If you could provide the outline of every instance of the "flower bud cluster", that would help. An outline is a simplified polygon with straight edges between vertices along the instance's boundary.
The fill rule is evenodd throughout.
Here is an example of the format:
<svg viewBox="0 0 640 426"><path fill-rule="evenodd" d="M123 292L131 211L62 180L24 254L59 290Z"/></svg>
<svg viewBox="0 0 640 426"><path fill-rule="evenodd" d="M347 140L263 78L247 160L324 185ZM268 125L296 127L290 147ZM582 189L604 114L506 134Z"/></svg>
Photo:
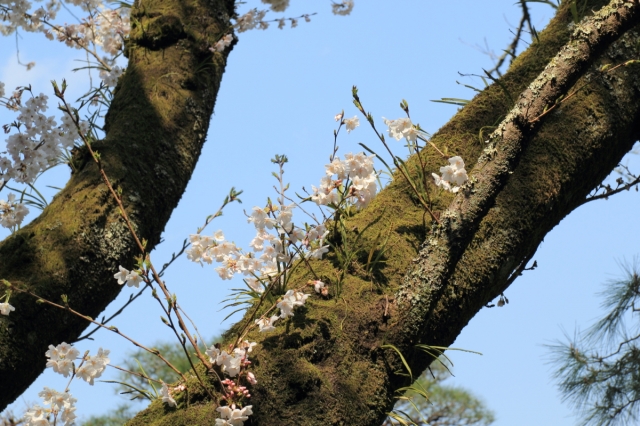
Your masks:
<svg viewBox="0 0 640 426"><path fill-rule="evenodd" d="M12 193L8 195L8 201L0 200L0 225L6 228L10 228L21 224L24 218L29 212L28 208L23 204L15 201L15 194Z"/></svg>
<svg viewBox="0 0 640 426"><path fill-rule="evenodd" d="M321 179L321 183L319 189L312 185L313 193L311 199L319 205L339 205L342 199L347 199L357 207L360 208L366 207L376 194L377 190L377 183L376 185L377 174L374 169L373 162L374 155L368 156L363 153L353 154L350 153L345 155L344 161L336 158L329 164L325 166L326 172L326 176ZM337 175L337 179L332 179L333 175Z"/></svg>
<svg viewBox="0 0 640 426"><path fill-rule="evenodd" d="M80 366L76 369L74 361L79 357L79 352L74 347L64 342L57 346L49 345L49 349L45 354L49 359L45 367L51 367L53 371L67 377L70 373L74 373L76 377L83 379L91 385L94 385L94 379L99 378L106 367L110 362L108 356L110 351L100 348L97 355L93 356L85 356Z"/></svg>
<svg viewBox="0 0 640 426"><path fill-rule="evenodd" d="M448 160L450 164L439 169L443 176L432 173L436 185L441 187L448 191L455 193L459 191L461 185L462 185L469 179L466 171L464 162L460 156L454 156Z"/></svg>
<svg viewBox="0 0 640 426"><path fill-rule="evenodd" d="M75 404L77 400L71 396L70 392L61 392L45 387L38 395L43 399L45 404L50 405L47 409L35 404L24 414L23 421L25 426L37 426L60 425L69 426L73 424L76 417L75 411L76 409ZM52 417L54 421L50 421Z"/></svg>
<svg viewBox="0 0 640 426"><path fill-rule="evenodd" d="M313 286L316 293L317 293L323 296L323 297L327 297L329 295L328 291L329 291L328 287L323 281L317 280L309 280L308 284Z"/></svg>
<svg viewBox="0 0 640 426"><path fill-rule="evenodd" d="M241 398L250 398L251 396L247 387L238 384L230 379L226 379L221 382L225 387L225 395L226 399Z"/></svg>
<svg viewBox="0 0 640 426"><path fill-rule="evenodd" d="M240 409L236 409L236 403L239 403L246 399L251 397L250 393L246 386L240 384L240 380L244 378L252 385L258 384L254 374L246 371L247 367L252 363L248 360L248 355L256 344L245 340L236 348L229 352L220 350L220 344L213 345L205 352L209 357L209 361L221 367L222 371L232 378L237 378L235 381L228 378L221 381L224 387L224 394L223 398L228 402L228 406L218 407L217 409L221 414L221 418L216 420L216 425L231 426L242 426L252 413L250 405Z"/></svg>

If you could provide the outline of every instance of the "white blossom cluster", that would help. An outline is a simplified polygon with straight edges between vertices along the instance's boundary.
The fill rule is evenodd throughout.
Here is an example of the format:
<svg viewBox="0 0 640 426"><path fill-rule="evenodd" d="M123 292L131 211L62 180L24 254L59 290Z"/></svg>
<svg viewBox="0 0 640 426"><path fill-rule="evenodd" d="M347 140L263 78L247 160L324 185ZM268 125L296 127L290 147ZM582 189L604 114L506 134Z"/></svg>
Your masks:
<svg viewBox="0 0 640 426"><path fill-rule="evenodd" d="M5 36L11 34L19 28L29 32L33 32L42 30L42 19L48 18L54 19L60 7L60 2L56 0L50 0L42 7L30 12L32 6L31 2L24 0L0 0L0 12L2 12L2 24L0 24L0 33Z"/></svg>
<svg viewBox="0 0 640 426"><path fill-rule="evenodd" d="M76 377L81 378L91 385L93 385L95 379L100 377L108 364L110 363L110 359L108 357L110 351L99 348L97 355L93 356L86 356L84 363L76 371Z"/></svg>
<svg viewBox="0 0 640 426"><path fill-rule="evenodd" d="M222 406L215 409L220 412L222 418L216 420L215 426L243 426L244 421L248 420L249 415L253 414L251 405L243 407L242 409L237 409L234 403L230 406Z"/></svg>
<svg viewBox="0 0 640 426"><path fill-rule="evenodd" d="M338 15L344 16L348 15L352 12L354 5L354 1L352 0L348 0L337 3L335 1L332 5L332 10L333 14Z"/></svg>
<svg viewBox="0 0 640 426"><path fill-rule="evenodd" d="M274 315L269 318L263 317L255 320L255 324L257 324L259 328L259 332L275 331L274 323L279 319L288 317L294 315L293 311L296 307L303 306L309 296L308 294L295 290L290 289L283 295L282 300L278 302L276 306L281 310L280 315Z"/></svg>
<svg viewBox="0 0 640 426"><path fill-rule="evenodd" d="M368 156L363 153L354 154L348 153L343 161L336 157L330 164L325 166L326 172L326 176L321 179L321 183L319 188L312 186L313 194L311 199L319 205L337 205L341 200L341 196L350 200L356 207L361 208L366 207L376 194L377 190L377 183L376 185L377 174L374 169L374 165L373 161L374 155ZM337 179L332 179L333 175L337 175Z"/></svg>
<svg viewBox="0 0 640 426"><path fill-rule="evenodd" d="M140 283L142 283L143 279L141 275L136 271L130 271L123 267L119 265L119 272L113 275L117 281L119 285L128 284L126 286L139 288Z"/></svg>
<svg viewBox="0 0 640 426"><path fill-rule="evenodd" d="M101 47L103 51L112 56L117 55L123 48L123 42L129 36L130 30L130 8L126 8L108 9L102 6L97 14L95 27L95 35L93 41L95 44Z"/></svg>
<svg viewBox="0 0 640 426"><path fill-rule="evenodd" d="M45 367L51 367L53 371L67 377L70 373L74 373L76 377L84 380L91 385L94 385L94 379L99 378L106 367L110 362L108 356L110 351L99 348L97 355L93 356L86 356L80 366L76 369L74 361L78 358L79 354L78 350L64 342L57 346L49 345L49 349L45 354L49 359Z"/></svg>
<svg viewBox="0 0 640 426"><path fill-rule="evenodd" d="M222 52L231 44L235 37L231 34L227 34L217 42L216 42L214 46L208 49L212 52Z"/></svg>
<svg viewBox="0 0 640 426"><path fill-rule="evenodd" d="M0 200L0 225L6 228L10 228L17 225L21 224L24 218L29 212L28 208L23 204L15 201L15 194L12 193L8 195L8 201Z"/></svg>
<svg viewBox="0 0 640 426"><path fill-rule="evenodd" d="M416 142L418 135L418 131L413 124L409 118L401 118L394 120L389 120L383 117L384 122L388 127L388 131L389 135L398 141L404 137L410 143Z"/></svg>
<svg viewBox="0 0 640 426"><path fill-rule="evenodd" d="M222 351L215 345L213 345L205 352L209 357L210 362L220 366L222 371L232 378L236 377L241 371L241 370L249 365L248 355L257 343L253 342L249 342L245 340L240 346L236 348L230 353L226 351Z"/></svg>
<svg viewBox="0 0 640 426"><path fill-rule="evenodd" d="M47 361L46 368L51 367L54 372L61 374L66 378L74 368L74 361L79 355L78 350L65 342L63 342L57 346L49 345L49 350L44 354L50 359Z"/></svg>
<svg viewBox="0 0 640 426"><path fill-rule="evenodd" d="M96 11L95 16L84 19L82 23L76 24L66 24L62 26L55 26L52 31L44 30L46 36L50 39L57 38L58 41L63 42L68 46L79 49L89 48L92 44L98 46L108 54L112 56L116 55L123 47L124 39L129 36L130 28L130 8L107 9L99 2L93 2L97 4L89 10Z"/></svg>
<svg viewBox="0 0 640 426"><path fill-rule="evenodd" d="M268 28L268 23L263 21L267 11L265 10L258 11L257 9L252 9L243 15L238 17L234 26L235 29L240 33L257 28L264 30Z"/></svg>
<svg viewBox="0 0 640 426"><path fill-rule="evenodd" d="M461 185L462 185L469 179L466 171L464 162L460 156L454 156L448 160L450 164L439 169L443 176L432 173L436 185L443 188L448 191L455 193L459 191Z"/></svg>
<svg viewBox="0 0 640 426"><path fill-rule="evenodd" d="M89 12L95 9L96 9L102 5L102 0L65 0L65 2L69 3L75 6L78 6L82 8L82 10Z"/></svg>
<svg viewBox="0 0 640 426"><path fill-rule="evenodd" d="M113 66L110 71L106 70L101 70L99 75L102 80L107 87L116 87L119 77L123 74L124 70L118 66Z"/></svg>
<svg viewBox="0 0 640 426"><path fill-rule="evenodd" d="M31 98L23 105L18 108L19 114L17 118L19 132L11 135L6 139L6 152L0 152L0 180L8 181L12 179L21 183L33 183L38 174L46 169L66 150L71 149L79 136L78 131L72 119L65 113L61 119L62 123L59 127L53 116L48 117L43 114L47 109L47 96L41 94ZM81 131L85 133L91 128L88 122L80 122Z"/></svg>
<svg viewBox="0 0 640 426"><path fill-rule="evenodd" d="M328 246L322 244L328 232L324 225L308 226L303 229L294 225L292 221L292 211L296 204L272 206L266 208L254 207L248 221L253 223L256 229L256 235L250 243L253 251L245 254L234 243L226 241L222 231L217 231L211 236L196 234L190 236L191 246L187 251L187 257L194 262L204 262L210 264L214 261L223 265L214 269L222 279L231 279L235 273L244 274L247 285L256 292L262 293L265 288L265 284L278 275L280 261L280 270L293 260L298 258L301 254L310 259L320 259L328 250ZM276 233L268 232L271 229Z"/></svg>
<svg viewBox="0 0 640 426"><path fill-rule="evenodd" d="M43 20L54 20L61 5L60 0L48 0L45 5L32 11L32 3L25 0L0 0L0 12L2 12L3 22L0 26L0 32L4 35L8 35L20 28L30 32L41 31L50 39L56 38L69 46L77 48L88 48L90 44L98 45L111 56L115 55L122 49L123 41L129 35L130 27L129 18L130 8L122 8L110 9L106 8L101 0L65 0L66 2L80 7L91 15L79 24L53 26L53 31L43 24Z"/></svg>
<svg viewBox="0 0 640 426"><path fill-rule="evenodd" d="M51 406L47 408L36 405L30 408L24 415L23 420L25 426L39 426L60 425L69 426L73 424L76 418L75 411L76 409L75 404L77 400L71 396L69 392L61 392L45 387L38 395L43 399L45 404Z"/></svg>
<svg viewBox="0 0 640 426"><path fill-rule="evenodd" d="M5 95L5 84L1 82L0 83L0 98L4 97Z"/></svg>
<svg viewBox="0 0 640 426"><path fill-rule="evenodd" d="M258 28L258 29L265 30L269 28L269 24L274 21L278 22L278 28L282 30L285 26L287 21L291 21L291 28L297 27L298 25L299 18L282 18L271 21L265 21L264 19L268 11L264 10L258 10L254 8L248 12L236 18L236 23L234 27L239 33ZM261 0L265 3L269 3L271 10L279 12L284 11L289 4L289 0ZM309 13L301 16L306 22L310 22L311 19Z"/></svg>

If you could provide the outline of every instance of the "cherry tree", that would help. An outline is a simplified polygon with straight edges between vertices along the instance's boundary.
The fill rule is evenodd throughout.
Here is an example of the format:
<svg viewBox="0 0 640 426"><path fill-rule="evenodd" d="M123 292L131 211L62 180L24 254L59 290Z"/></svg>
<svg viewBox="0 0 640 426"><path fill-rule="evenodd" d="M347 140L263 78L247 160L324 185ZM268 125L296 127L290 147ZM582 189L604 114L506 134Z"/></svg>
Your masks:
<svg viewBox="0 0 640 426"><path fill-rule="evenodd" d="M220 277L246 270L253 305L219 344L203 347L182 316L179 306L146 255L159 243L162 230L182 194L201 151L226 62L240 32L270 25L258 9L239 16L233 1L206 1L139 1L129 9L101 10L98 3L74 2L92 16L81 26L53 25L58 5L54 1L34 11L27 2L8 2L0 6L7 19L6 34L19 27L44 33L92 55L92 66L100 69L102 82L84 101L85 111L106 111L103 136L65 98L66 85L59 81L54 93L65 115L60 124L44 116L47 98L26 90L3 98L5 105L21 111L0 166L4 186L10 180L28 184L59 154L70 149L73 174L68 184L38 218L0 243L0 278L5 286L0 331L0 373L14 384L0 391L3 406L15 399L46 366L93 381L109 361L107 352L82 356L82 364L71 369L67 361L81 356L60 342L72 342L121 290L121 284L154 286L154 295L167 306L165 319L194 357L192 372L160 386L160 397L131 424L251 424L381 424L412 371L422 371L451 343L476 312L496 298L528 267L541 240L559 221L580 205L638 185L632 173L614 188L600 184L638 140L638 33L640 3L635 0L590 1L579 11L571 1L560 5L553 20L504 75L487 73L492 82L431 138L411 120L408 103L400 104L408 117L377 122L354 86L352 96L360 117L336 116L339 130L370 126L387 149L387 140L404 140L414 153L407 161L384 151L394 179L378 194L371 160L385 157L371 153L333 158L323 181L308 194L308 202L330 207L328 220L294 227L288 214L292 204L281 176L286 157L274 157L280 188L278 200L253 210L250 217L261 240L252 243L254 249L273 239L265 230L276 229L276 260L256 266L256 257L225 243L224 235L196 233L187 255L196 262L221 262ZM3 225L16 227L26 210L14 197L0 203ZM49 390L42 395L67 421L72 415L70 395ZM336 14L348 14L354 2L333 3ZM125 72L112 58L121 50L129 61ZM272 10L285 10L289 1L271 2ZM93 48L97 46L113 56L105 59ZM239 194L232 190L224 204L235 201ZM309 15L288 19L292 26ZM351 320L343 322L346 303Z"/></svg>

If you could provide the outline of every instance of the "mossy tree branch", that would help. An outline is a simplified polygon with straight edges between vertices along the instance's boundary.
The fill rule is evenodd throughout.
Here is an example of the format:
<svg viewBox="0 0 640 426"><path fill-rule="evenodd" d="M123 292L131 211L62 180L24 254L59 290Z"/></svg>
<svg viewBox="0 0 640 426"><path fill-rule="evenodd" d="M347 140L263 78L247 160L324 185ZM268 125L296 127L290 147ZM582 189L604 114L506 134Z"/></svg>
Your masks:
<svg viewBox="0 0 640 426"><path fill-rule="evenodd" d="M159 241L161 232L185 190L202 148L229 51L214 55L207 49L230 30L230 19L234 12L234 2L229 0L192 1L166 0L138 0L132 10L132 33L126 47L129 65L118 86L105 122L106 138L91 145L98 153L111 183L122 188L125 207L140 237L147 239L149 252ZM88 160L86 150L80 149L75 158L77 169L66 186L35 221L0 243L0 277L53 301L59 301L62 294L68 295L69 305L91 316L97 316L119 293L120 287L113 284L113 275L120 264L133 267L135 255L140 254L93 162ZM11 303L20 307L11 316L0 319L0 376L12 384L0 388L0 407L5 407L24 391L45 367L44 353L49 343L73 342L89 323L62 311L36 303L15 292Z"/></svg>
<svg viewBox="0 0 640 426"><path fill-rule="evenodd" d="M374 246L378 233L392 231L384 256L385 263L369 274L355 261L342 285L342 294L333 300L313 299L283 327L266 336L254 332L249 338L260 343L251 361L259 383L252 390L253 412L250 425L325 425L329 424L380 425L393 404L396 389L409 381L396 351L382 349L383 344L392 344L402 352L415 375L433 360L415 346L419 344L449 346L469 320L488 302L505 290L512 272L535 251L542 238L583 200L608 175L640 135L640 71L636 68L624 74L600 72L602 65L626 61L640 56L638 27L640 4L630 1L592 1L585 10L600 10L570 32L569 25L573 20L567 2L535 43L515 61L508 73L465 107L433 137L435 144L467 159L480 158L474 169L475 183L453 199L444 192L433 198L442 223L429 234L423 224L423 212L400 177L347 225L363 244L363 259ZM178 410L168 410L158 401L133 420L132 425L184 425L215 418L216 403L203 403L202 396L184 400ZM337 267L330 258L314 264L314 272L329 283L336 278ZM495 151L483 152L487 145L477 139L481 127L497 126ZM561 97L580 87L580 91L549 114L537 119ZM442 161L438 154L425 150L423 160L436 171ZM227 334L231 340L242 322ZM364 236L357 234L375 220ZM507 100L518 99L514 108Z"/></svg>

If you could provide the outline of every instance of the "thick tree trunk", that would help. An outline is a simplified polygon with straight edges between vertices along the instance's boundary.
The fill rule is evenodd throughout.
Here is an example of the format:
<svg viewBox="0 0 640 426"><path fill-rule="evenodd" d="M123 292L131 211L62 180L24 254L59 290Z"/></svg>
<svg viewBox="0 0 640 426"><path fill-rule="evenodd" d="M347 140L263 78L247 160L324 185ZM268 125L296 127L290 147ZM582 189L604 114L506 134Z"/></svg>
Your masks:
<svg viewBox="0 0 640 426"><path fill-rule="evenodd" d="M189 1L139 0L132 11L132 33L126 49L129 65L118 86L106 120L107 138L92 145L100 154L104 168L114 186L123 188L123 200L140 236L147 239L149 251L159 242L161 232L186 188L204 142L228 53L212 55L208 48L230 29L230 18L234 13L234 0ZM120 264L133 267L135 255L140 255L114 202L89 155L82 149L75 157L77 169L64 189L35 221L0 244L0 277L57 303L63 293L69 296L69 306L96 317L119 293L120 287L114 284L113 275ZM17 308L10 316L0 318L0 376L7 385L0 388L0 410L13 401L32 383L45 367L47 345L74 341L87 326L87 322L58 309L34 303L34 299L15 293L10 302Z"/></svg>

